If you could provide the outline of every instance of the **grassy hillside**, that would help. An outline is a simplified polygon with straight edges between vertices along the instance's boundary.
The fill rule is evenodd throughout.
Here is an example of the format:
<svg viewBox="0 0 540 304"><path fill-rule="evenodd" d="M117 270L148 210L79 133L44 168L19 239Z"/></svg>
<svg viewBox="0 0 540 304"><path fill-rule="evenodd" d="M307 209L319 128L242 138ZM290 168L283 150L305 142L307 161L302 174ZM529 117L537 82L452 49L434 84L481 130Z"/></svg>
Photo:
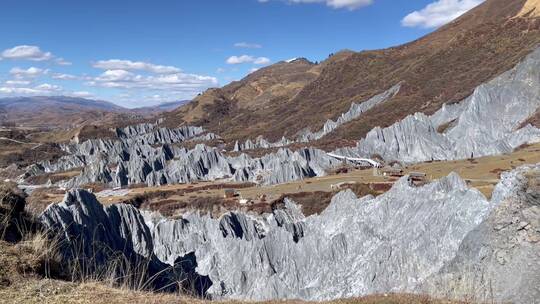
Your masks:
<svg viewBox="0 0 540 304"><path fill-rule="evenodd" d="M299 131L307 127L317 131L328 118L334 119L349 108L352 102L361 102L401 82L403 86L398 95L390 101L374 108L361 118L343 126L323 141L318 146L337 146L337 142L344 139L359 139L375 126L388 126L408 115L416 112L433 113L445 102L457 102L470 95L475 87L512 68L540 43L540 19L534 14L522 14L526 1L489 0L453 22L418 40L401 46L382 50L357 52L345 51L334 54L318 65L303 61L288 63L282 62L263 69L238 82L234 82L220 89L213 89L199 96L192 105L167 116L169 124L188 123L202 125L229 140L253 138L261 134L274 140L284 135L292 137Z"/></svg>

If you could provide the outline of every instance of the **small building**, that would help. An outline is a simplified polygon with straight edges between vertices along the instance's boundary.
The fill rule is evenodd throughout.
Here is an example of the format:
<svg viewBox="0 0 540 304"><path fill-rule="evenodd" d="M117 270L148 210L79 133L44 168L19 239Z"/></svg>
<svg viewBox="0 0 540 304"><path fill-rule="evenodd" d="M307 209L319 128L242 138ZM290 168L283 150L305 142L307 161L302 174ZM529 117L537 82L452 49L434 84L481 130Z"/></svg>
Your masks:
<svg viewBox="0 0 540 304"><path fill-rule="evenodd" d="M427 181L427 177L426 173L420 172L410 172L409 175L409 181L413 184L417 186L425 184Z"/></svg>
<svg viewBox="0 0 540 304"><path fill-rule="evenodd" d="M416 180L425 180L427 176L426 173L420 172L411 172L409 175L411 179Z"/></svg>
<svg viewBox="0 0 540 304"><path fill-rule="evenodd" d="M382 176L391 177L402 177L405 175L403 169L399 168L391 167L385 167L380 170Z"/></svg>

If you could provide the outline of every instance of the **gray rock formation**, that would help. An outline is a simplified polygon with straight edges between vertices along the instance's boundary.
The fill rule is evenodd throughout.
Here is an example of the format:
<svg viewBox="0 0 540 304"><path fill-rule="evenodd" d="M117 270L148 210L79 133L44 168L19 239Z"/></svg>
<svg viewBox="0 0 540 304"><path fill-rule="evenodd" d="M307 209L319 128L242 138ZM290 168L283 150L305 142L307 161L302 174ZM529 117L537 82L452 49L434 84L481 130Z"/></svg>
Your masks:
<svg viewBox="0 0 540 304"><path fill-rule="evenodd" d="M342 114L336 121L328 120L324 125L322 129L316 132L311 132L310 130L306 130L300 133L297 140L299 142L307 142L320 139L329 134L339 127L362 116L363 113L380 104L387 101L399 93L402 84L397 84L388 90L365 101L360 103L353 103L348 111Z"/></svg>
<svg viewBox="0 0 540 304"><path fill-rule="evenodd" d="M21 181L31 176L47 173L52 173L78 169L82 171L80 175L69 180L58 182L56 186L69 189L92 183L103 183L113 187L119 187L136 184L144 184L152 186L210 180L225 179L241 182L254 182L260 184L278 184L310 177L325 175L327 170L341 163L325 154L324 151L308 148L293 152L284 148L260 158L252 158L246 155L234 157L225 156L218 149L199 144L194 149L188 150L175 145L186 141L212 140L219 137L212 133L204 133L204 129L197 127L183 127L176 129L159 128L157 124L141 124L115 130L117 139L96 139L61 146L68 155L54 162L44 162L27 167Z"/></svg>
<svg viewBox="0 0 540 304"><path fill-rule="evenodd" d="M436 275L426 285L424 290L444 297L449 296L469 299L480 302L488 302L492 301L510 303L540 303L540 165L535 166L526 166L512 172L504 173L501 182L494 192L492 203L498 206L485 221L468 234L461 244L457 255Z"/></svg>
<svg viewBox="0 0 540 304"><path fill-rule="evenodd" d="M291 144L295 142L284 137L279 141L271 143L263 137L259 136L254 142L250 139L246 140L244 143L240 143L236 140L233 151L237 152L249 150L260 149L266 149L270 148L283 147Z"/></svg>
<svg viewBox="0 0 540 304"><path fill-rule="evenodd" d="M285 208L264 216L256 216L235 212L228 213L217 219L196 213L190 213L177 220L170 220L155 214L139 214L131 207L119 206L99 208L91 195L72 190L63 206L50 206L41 217L47 225L60 230L72 227L92 227L103 224L120 237L120 244L128 243L138 253L147 256L155 255L162 263L174 265L178 258L191 254L197 265L195 272L213 282L206 294L214 298L261 300L298 298L308 300L322 300L389 292L422 292L453 297L463 296L462 283L473 270L479 269L490 275L481 278L489 278L495 301L510 299L516 303L533 303L538 297L538 193L536 189L540 165L524 167L503 175L490 203L477 189L468 188L465 182L455 174L421 187L410 186L407 178L403 178L388 192L376 198L369 196L359 199L350 191L341 192L335 196L327 209L320 214L305 218L292 202L286 201ZM457 288L437 288L442 281L444 286ZM99 239L107 242L110 235ZM91 236L80 232L85 238Z"/></svg>
<svg viewBox="0 0 540 304"><path fill-rule="evenodd" d="M223 155L218 149L199 144L195 148L190 150L167 144L175 132L168 133L161 129L156 133L144 133L142 137L130 137L123 140L110 140L100 139L72 145L65 149L73 154L64 157L55 163L43 163L30 167L27 176L48 172L57 172L83 167L80 175L70 180L61 182L56 185L66 188L72 188L95 182L107 184L113 187L141 184L153 186L208 180L227 179L242 182L253 182L264 185L283 183L304 178L325 175L327 170L341 163L328 156L324 151L308 148L293 152L285 148L260 158L252 158L246 155L231 157ZM129 134L136 132L137 128L125 132ZM155 143L161 141L166 144L148 144L148 142ZM138 131L148 131L144 129Z"/></svg>
<svg viewBox="0 0 540 304"><path fill-rule="evenodd" d="M540 130L529 125L521 128L522 124L540 108L540 49L537 49L513 69L478 87L471 96L456 105L447 105L430 117L420 113L408 117L387 128L376 128L371 131L358 144L356 148L339 149L336 153L341 155L367 157L377 154L389 161L396 160L410 163L433 160L451 160L507 153L524 144L540 142ZM440 126L447 130L441 133L437 132Z"/></svg>
<svg viewBox="0 0 540 304"><path fill-rule="evenodd" d="M320 139L329 134L339 127L347 123L360 117L363 113L395 96L399 91L401 87L401 84L397 84L388 90L361 103L352 103L350 109L339 117L336 121L328 120L324 125L321 130L314 132L308 129L299 132L295 140L290 140L284 137L278 142L272 143L260 136L253 142L250 138L243 143L236 142L234 148L235 152L257 149L263 149L288 146L293 143L308 143L308 142Z"/></svg>
<svg viewBox="0 0 540 304"><path fill-rule="evenodd" d="M367 197L358 200L352 192L343 192L334 197L330 206L320 215L302 220L302 235L296 235L284 225L279 225L275 215L262 219L246 219L241 226L246 236L242 238L229 234L225 237L220 231L221 220L191 214L183 217L189 224L179 231L172 228L177 222L165 220L156 226L154 236L157 257L165 261L173 261L175 256L194 250L199 261L198 273L209 276L213 282L221 282L209 288L209 293L217 297L260 300L278 298L299 298L311 300L322 300L356 296L379 292L402 291L412 291L428 277L437 271L454 256L462 239L481 222L491 209L490 205L478 191L467 188L464 182L454 174L447 178L422 188L412 188L405 178L389 192L379 198ZM251 227L262 227L259 231Z"/></svg>
<svg viewBox="0 0 540 304"><path fill-rule="evenodd" d="M162 263L154 254L152 235L140 212L132 206L123 204L113 205L105 207L101 205L93 194L83 190L73 190L68 192L61 203L49 206L41 215L39 219L50 233L55 233L57 238L60 252L70 268L71 276L82 279L95 278L105 274L109 280L111 275L116 275L118 282L136 276L130 279L143 285L134 286L140 288L144 286L158 290L176 292L182 287L184 291L190 292L195 295L203 296L210 283L206 277L196 274L194 270L197 265L192 252L178 257L169 264Z"/></svg>

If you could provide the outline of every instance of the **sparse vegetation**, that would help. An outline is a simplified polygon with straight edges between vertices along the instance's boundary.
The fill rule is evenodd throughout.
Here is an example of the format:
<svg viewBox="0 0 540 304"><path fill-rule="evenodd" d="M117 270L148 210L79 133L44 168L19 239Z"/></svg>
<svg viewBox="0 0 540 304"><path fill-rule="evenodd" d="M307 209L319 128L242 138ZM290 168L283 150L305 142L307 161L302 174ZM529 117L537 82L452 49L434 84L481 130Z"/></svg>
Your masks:
<svg viewBox="0 0 540 304"><path fill-rule="evenodd" d="M167 114L167 120L172 126L184 122L199 124L214 132L218 132L229 143L239 139L255 138L260 135L270 140L279 140L282 136L293 137L297 132L307 128L317 130L329 119L334 119L349 109L352 102L361 102L401 82L403 87L397 96L365 113L361 118L344 125L327 137L315 143L316 146L327 150L352 144L376 126L386 127L415 112L430 114L440 109L442 104L460 101L470 95L477 86L512 68L540 43L540 18L508 18L517 14L523 6L523 1L493 0L474 10L452 23L425 37L404 45L382 50L358 52L345 51L337 53L317 66L304 63L282 65L278 64L262 69L240 81L234 82L220 89L210 90L197 98L195 102L181 109Z"/></svg>
<svg viewBox="0 0 540 304"><path fill-rule="evenodd" d="M331 202L332 197L337 193L333 192L315 191L317 192L302 192L298 193L284 194L278 199L272 202L272 209L278 208L282 208L285 198L289 198L302 207L302 211L306 217L315 214L319 214L326 209ZM351 189L359 198L367 195L378 195L379 193L371 189L368 185L359 183L354 183L350 184L346 184L339 190Z"/></svg>
<svg viewBox="0 0 540 304"><path fill-rule="evenodd" d="M451 121L441 125L437 127L437 132L443 134L441 133L445 133L448 129L456 125L457 119L456 121L455 119Z"/></svg>

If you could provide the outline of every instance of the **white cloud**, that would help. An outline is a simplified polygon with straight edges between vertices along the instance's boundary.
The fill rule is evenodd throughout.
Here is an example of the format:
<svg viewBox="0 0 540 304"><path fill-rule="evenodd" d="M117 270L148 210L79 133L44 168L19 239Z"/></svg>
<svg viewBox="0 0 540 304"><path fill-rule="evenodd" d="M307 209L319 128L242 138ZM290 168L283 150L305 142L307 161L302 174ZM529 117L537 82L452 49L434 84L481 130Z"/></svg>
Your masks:
<svg viewBox="0 0 540 304"><path fill-rule="evenodd" d="M354 10L363 7L367 6L373 3L373 0L282 0L291 3L299 3L297 4L306 3L323 3L332 8L337 9L341 9L346 8L344 9ZM271 0L258 0L262 3L268 2Z"/></svg>
<svg viewBox="0 0 540 304"><path fill-rule="evenodd" d="M19 79L30 78L35 78L44 75L48 73L48 70L44 70L39 68L33 67L31 67L27 69L22 69L18 67L15 67L11 69L9 73L15 78Z"/></svg>
<svg viewBox="0 0 540 304"><path fill-rule="evenodd" d="M8 95L56 95L62 92L62 87L45 83L34 87L0 87L0 93Z"/></svg>
<svg viewBox="0 0 540 304"><path fill-rule="evenodd" d="M240 42L234 44L234 47L241 48L259 49L262 48L262 45L254 43Z"/></svg>
<svg viewBox="0 0 540 304"><path fill-rule="evenodd" d="M35 89L45 91L61 91L62 89L61 87L57 85L53 85L46 83L42 84L41 84L35 87Z"/></svg>
<svg viewBox="0 0 540 304"><path fill-rule="evenodd" d="M237 64L253 62L254 61L254 57L253 56L243 55L241 56L233 56L229 57L226 61L227 64Z"/></svg>
<svg viewBox="0 0 540 304"><path fill-rule="evenodd" d="M71 65L71 63L67 61L62 58L58 58L54 56L51 52L44 52L37 46L24 45L20 45L9 49L4 50L0 55L0 59L19 60L26 60L39 62L46 61L52 61L59 65Z"/></svg>
<svg viewBox="0 0 540 304"><path fill-rule="evenodd" d="M418 11L415 11L406 16L402 21L402 25L408 27L436 28L448 23L473 8L482 3L485 0L439 0L428 5L424 8Z"/></svg>
<svg viewBox="0 0 540 304"><path fill-rule="evenodd" d="M1 55L4 59L20 60L43 61L51 60L54 56L49 52L45 52L41 51L39 47L35 46L21 45L12 48L4 50Z"/></svg>
<svg viewBox="0 0 540 304"><path fill-rule="evenodd" d="M218 80L214 77L182 73L168 74L152 76L148 76L138 75L125 70L108 70L86 83L87 85L99 87L123 89L138 89L152 91L158 91L162 90L166 91L187 92L197 93L210 87L214 87L218 85Z"/></svg>
<svg viewBox="0 0 540 304"><path fill-rule="evenodd" d="M51 77L56 80L76 80L80 78L78 77L70 74L56 73L51 76Z"/></svg>
<svg viewBox="0 0 540 304"><path fill-rule="evenodd" d="M271 62L269 58L263 57L256 57L248 55L242 55L240 56L233 56L229 57L226 61L227 64L236 65L236 64L251 63L261 65L269 64Z"/></svg>
<svg viewBox="0 0 540 304"><path fill-rule="evenodd" d="M218 73L222 73L226 72L226 69L222 68L219 68L215 71Z"/></svg>
<svg viewBox="0 0 540 304"><path fill-rule="evenodd" d="M6 87L7 86L13 87L22 86L27 86L31 84L31 81L25 80L9 80L5 82Z"/></svg>
<svg viewBox="0 0 540 304"><path fill-rule="evenodd" d="M115 70L138 71L144 71L153 73L158 74L169 74L180 73L181 69L172 66L168 66L158 65L150 63L144 62L136 62L128 60L111 59L109 60L99 61L93 64L93 67L105 70Z"/></svg>
<svg viewBox="0 0 540 304"><path fill-rule="evenodd" d="M270 59L265 57L258 57L254 62L254 64L261 65L265 65L270 63Z"/></svg>

